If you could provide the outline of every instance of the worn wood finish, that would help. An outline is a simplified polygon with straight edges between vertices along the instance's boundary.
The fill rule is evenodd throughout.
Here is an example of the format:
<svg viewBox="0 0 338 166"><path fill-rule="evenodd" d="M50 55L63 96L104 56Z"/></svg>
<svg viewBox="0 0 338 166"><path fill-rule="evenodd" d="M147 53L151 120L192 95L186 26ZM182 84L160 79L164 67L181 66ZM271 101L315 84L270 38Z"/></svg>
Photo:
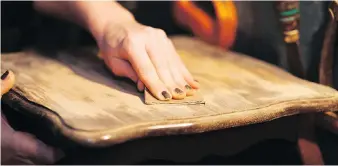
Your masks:
<svg viewBox="0 0 338 166"><path fill-rule="evenodd" d="M44 56L35 52L24 52L2 55L2 70L7 69L13 70L17 77L16 85L11 92L3 97L3 101L14 107L24 107L33 113L51 120L59 132L74 141L87 146L99 147L111 145L137 138L151 136L179 134L197 133L270 121L277 118L302 113L338 110L338 92L331 88L298 79L276 67L240 54L221 50L198 40L186 37L172 37L173 41L179 53L189 69L202 86L200 91L205 101L205 105L148 105L144 104L143 94L138 92L135 85L114 77L104 68L104 64L95 56L96 51L61 52Z"/></svg>

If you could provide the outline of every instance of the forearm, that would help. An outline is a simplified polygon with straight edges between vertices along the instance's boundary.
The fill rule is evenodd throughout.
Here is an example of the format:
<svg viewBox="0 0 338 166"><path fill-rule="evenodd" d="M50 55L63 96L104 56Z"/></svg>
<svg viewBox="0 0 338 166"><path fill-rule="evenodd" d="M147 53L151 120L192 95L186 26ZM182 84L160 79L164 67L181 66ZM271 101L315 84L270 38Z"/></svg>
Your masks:
<svg viewBox="0 0 338 166"><path fill-rule="evenodd" d="M118 23L131 21L135 21L133 15L128 11L116 2L108 1L34 1L34 7L37 11L56 17L70 21L80 25L89 31L93 35L96 40L100 39L107 23Z"/></svg>

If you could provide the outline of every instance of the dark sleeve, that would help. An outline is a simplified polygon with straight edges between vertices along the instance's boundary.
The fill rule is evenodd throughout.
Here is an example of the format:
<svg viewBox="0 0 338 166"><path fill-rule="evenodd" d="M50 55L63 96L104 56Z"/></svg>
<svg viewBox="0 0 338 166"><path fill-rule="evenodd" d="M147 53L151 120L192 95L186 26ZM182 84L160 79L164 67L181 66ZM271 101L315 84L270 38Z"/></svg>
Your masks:
<svg viewBox="0 0 338 166"><path fill-rule="evenodd" d="M319 77L319 65L321 53L328 17L328 5L329 1L325 2L326 1L301 1L300 4L301 21L300 22L300 48L302 59L305 65L308 75L308 80L317 82Z"/></svg>

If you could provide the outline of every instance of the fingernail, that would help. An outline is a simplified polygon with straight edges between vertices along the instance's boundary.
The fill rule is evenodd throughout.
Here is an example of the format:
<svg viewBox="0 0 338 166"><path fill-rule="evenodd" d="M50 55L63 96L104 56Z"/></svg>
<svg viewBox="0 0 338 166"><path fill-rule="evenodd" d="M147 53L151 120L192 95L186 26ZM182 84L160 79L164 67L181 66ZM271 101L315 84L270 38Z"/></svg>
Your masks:
<svg viewBox="0 0 338 166"><path fill-rule="evenodd" d="M187 90L191 90L192 89L191 86L187 85L185 85L185 87Z"/></svg>
<svg viewBox="0 0 338 166"><path fill-rule="evenodd" d="M181 89L177 88L175 88L174 91L179 94L182 94L183 92Z"/></svg>
<svg viewBox="0 0 338 166"><path fill-rule="evenodd" d="M171 98L169 93L167 91L163 91L162 94L162 96L166 99L170 99Z"/></svg>
<svg viewBox="0 0 338 166"><path fill-rule="evenodd" d="M9 72L8 70L1 76L1 80L3 80L8 76Z"/></svg>

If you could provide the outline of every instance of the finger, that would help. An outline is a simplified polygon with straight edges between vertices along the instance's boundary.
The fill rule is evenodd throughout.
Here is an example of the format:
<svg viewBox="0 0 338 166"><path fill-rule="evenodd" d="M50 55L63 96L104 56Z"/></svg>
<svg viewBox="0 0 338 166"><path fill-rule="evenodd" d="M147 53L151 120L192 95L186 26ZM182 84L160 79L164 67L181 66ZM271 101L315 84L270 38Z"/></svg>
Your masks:
<svg viewBox="0 0 338 166"><path fill-rule="evenodd" d="M129 46L129 49L128 46L125 53L128 58L129 56L129 60L140 79L150 91L158 100L170 100L172 97L169 92L165 85L163 83L158 76L156 71L152 63L149 58L144 46L144 45L137 43L133 44L131 43L129 43L125 45Z"/></svg>
<svg viewBox="0 0 338 166"><path fill-rule="evenodd" d="M179 71L177 66L179 66L173 61L171 61L171 68L172 76L174 79L177 85L178 85L183 89L185 90L186 94L186 96L190 96L194 95L195 91L185 80L184 77L180 71Z"/></svg>
<svg viewBox="0 0 338 166"><path fill-rule="evenodd" d="M14 86L15 78L14 73L8 70L3 74L2 73L1 80L1 95L5 94L6 93Z"/></svg>
<svg viewBox="0 0 338 166"><path fill-rule="evenodd" d="M195 81L192 75L186 67L181 59L179 54L177 53L175 48L170 39L168 39L169 45L171 48L172 51L173 49L175 53L172 54L174 54L173 58L174 60L178 66L177 67L182 74L185 80L192 88L197 89L201 86L200 85L197 81Z"/></svg>
<svg viewBox="0 0 338 166"><path fill-rule="evenodd" d="M64 155L64 153L60 150L49 146L45 144L32 135L27 133L20 132L16 132L13 139L14 139L15 144L17 153L24 158L26 158L32 161L33 163L38 164L52 164L56 162L61 159Z"/></svg>
<svg viewBox="0 0 338 166"><path fill-rule="evenodd" d="M189 71L182 62L181 65L181 71L183 76L186 81L192 88L196 89L200 88L200 84L195 80Z"/></svg>
<svg viewBox="0 0 338 166"><path fill-rule="evenodd" d="M191 96L195 94L195 89L192 88L190 84L186 82L184 75L183 75L181 70L180 72L181 64L177 59L177 56L179 56L176 51L169 39L167 39L170 50L171 55L170 58L171 58L170 63L172 74L172 75L174 79L177 83L178 84L185 89L187 96Z"/></svg>
<svg viewBox="0 0 338 166"><path fill-rule="evenodd" d="M151 36L152 40L150 40L148 42L146 46L147 51L150 58L154 66L159 77L162 81L167 87L172 95L173 99L183 99L187 96L185 92L179 84L177 84L173 77L172 72L170 66L170 57L169 59L170 54L166 42L166 35L161 33L163 31L159 31L160 34L157 36ZM154 40L152 39L157 39L159 40Z"/></svg>
<svg viewBox="0 0 338 166"><path fill-rule="evenodd" d="M143 92L145 88L145 87L141 80L138 80L137 85L138 90L141 92Z"/></svg>
<svg viewBox="0 0 338 166"><path fill-rule="evenodd" d="M126 77L130 79L134 82L137 83L138 79L138 77L136 73L133 69L129 62L126 61L112 56L104 56L108 58L107 61L108 62L107 64L108 66L116 76L122 77Z"/></svg>
<svg viewBox="0 0 338 166"><path fill-rule="evenodd" d="M170 58L170 62L169 60L172 76L177 84L186 91L186 95L189 96L190 96L194 95L195 91L189 84L189 83L186 82L184 77L182 73L179 69L181 64L179 64L175 58L175 56L178 56L176 52L173 47L169 46Z"/></svg>

